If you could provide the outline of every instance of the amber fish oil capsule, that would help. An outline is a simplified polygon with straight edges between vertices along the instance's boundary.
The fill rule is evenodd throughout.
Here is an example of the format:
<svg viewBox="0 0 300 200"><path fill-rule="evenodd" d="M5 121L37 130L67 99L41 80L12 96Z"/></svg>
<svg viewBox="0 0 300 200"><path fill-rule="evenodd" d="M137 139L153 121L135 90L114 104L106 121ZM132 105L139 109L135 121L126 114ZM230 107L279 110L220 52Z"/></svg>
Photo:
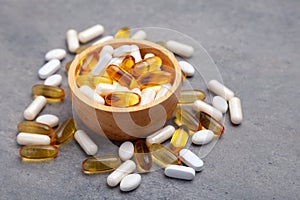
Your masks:
<svg viewBox="0 0 300 200"><path fill-rule="evenodd" d="M43 161L52 159L56 157L58 153L58 151L57 147L49 145L27 145L29 146L25 146L21 147L20 151L20 155L23 160L26 161Z"/></svg>
<svg viewBox="0 0 300 200"><path fill-rule="evenodd" d="M126 87L130 89L132 89L138 87L138 84L135 78L130 74L119 67L115 65L109 65L106 69L106 71L110 77L111 78L114 80L115 80L121 84L121 85Z"/></svg>
<svg viewBox="0 0 300 200"><path fill-rule="evenodd" d="M52 142L54 142L56 143L54 144L59 146L63 144L69 140L74 134L76 130L75 123L73 118L71 118L66 120L55 130L55 131L53 135Z"/></svg>
<svg viewBox="0 0 300 200"><path fill-rule="evenodd" d="M129 107L134 106L139 104L141 100L141 98L138 94L131 92L114 92L105 96L105 103L108 105L116 107Z"/></svg>
<svg viewBox="0 0 300 200"><path fill-rule="evenodd" d="M32 102L25 110L23 115L26 120L33 120L39 113L44 107L47 103L47 101L45 97L43 96L37 96Z"/></svg>
<svg viewBox="0 0 300 200"><path fill-rule="evenodd" d="M39 84L32 86L32 92L35 96L39 96L40 95L46 97L47 100L55 100L59 101L64 99L65 95L65 91L61 88L60 87L44 85L40 84Z"/></svg>
<svg viewBox="0 0 300 200"><path fill-rule="evenodd" d="M171 82L171 73L164 71L154 71L150 72L143 74L137 78L137 81L141 88L144 88L159 85L166 84Z"/></svg>
<svg viewBox="0 0 300 200"><path fill-rule="evenodd" d="M51 135L53 131L51 127L48 125L32 121L23 121L25 122L20 122L18 125L18 131L20 132L33 133L47 135Z"/></svg>
<svg viewBox="0 0 300 200"><path fill-rule="evenodd" d="M160 57L156 56L154 56L142 60L134 65L132 69L131 68L130 73L136 77L137 77L148 72L151 72L156 70L162 65L162 61Z"/></svg>
<svg viewBox="0 0 300 200"><path fill-rule="evenodd" d="M114 155L105 155L103 156L99 156L87 158L87 159L83 161L82 166L82 168L85 174L91 174L104 173L113 171L121 165L121 161L119 157Z"/></svg>
<svg viewBox="0 0 300 200"><path fill-rule="evenodd" d="M157 144L155 143L150 146L150 150L154 161L156 163L163 168L164 168L171 164L180 164L180 161L179 161L177 156L168 148L160 144Z"/></svg>
<svg viewBox="0 0 300 200"><path fill-rule="evenodd" d="M111 79L107 77L102 76L88 75L81 75L77 77L76 82L79 87L86 85L93 89L95 89L98 84L103 83L111 84L113 83L112 79Z"/></svg>
<svg viewBox="0 0 300 200"><path fill-rule="evenodd" d="M120 29L120 31L119 29L115 35L116 40L117 39L122 38L129 38L130 36L130 31L129 27L124 27Z"/></svg>
<svg viewBox="0 0 300 200"><path fill-rule="evenodd" d="M189 138L189 133L188 129L184 126L178 128L174 133L171 139L170 144L170 148L175 152L177 152L183 148L184 148Z"/></svg>
<svg viewBox="0 0 300 200"><path fill-rule="evenodd" d="M146 172L150 170L152 166L152 157L149 149L144 140L138 140L135 144L134 151L134 155L137 166L140 172Z"/></svg>
<svg viewBox="0 0 300 200"><path fill-rule="evenodd" d="M200 117L199 117L201 125L205 128L210 130L214 132L215 135L219 135L223 134L224 130L224 127L220 122L216 121L213 117L206 113L202 112L200 112Z"/></svg>
<svg viewBox="0 0 300 200"><path fill-rule="evenodd" d="M182 90L180 93L179 100L178 98L179 103L194 103L194 101L199 100L200 100L204 101L206 97L206 93L204 91L200 90Z"/></svg>
<svg viewBox="0 0 300 200"><path fill-rule="evenodd" d="M179 123L188 127L188 129L192 130L193 131L199 131L197 130L201 129L201 124L197 117L193 115L193 113L185 109L181 108L177 108L175 112L176 118L179 122Z"/></svg>

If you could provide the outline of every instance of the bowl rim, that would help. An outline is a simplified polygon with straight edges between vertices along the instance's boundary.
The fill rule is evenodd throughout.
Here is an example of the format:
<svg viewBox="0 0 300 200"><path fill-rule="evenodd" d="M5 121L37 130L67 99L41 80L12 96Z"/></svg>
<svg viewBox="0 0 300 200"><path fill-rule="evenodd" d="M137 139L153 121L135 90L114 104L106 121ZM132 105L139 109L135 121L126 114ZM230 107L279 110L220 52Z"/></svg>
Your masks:
<svg viewBox="0 0 300 200"><path fill-rule="evenodd" d="M168 50L160 45L146 40L129 39L115 39L111 40L95 45L89 47L79 54L76 55L72 62L68 71L68 82L69 88L72 92L71 99L74 95L86 104L96 109L109 112L136 112L148 109L162 103L168 99L176 90L180 85L182 80L182 76L181 69L178 62L173 53ZM144 105L140 105L129 107L125 107L125 108L109 106L97 103L88 97L82 94L77 85L76 80L76 73L78 64L82 58L83 58L89 53L95 50L103 47L106 45L117 45L118 43L122 43L118 46L125 45L138 45L136 46L143 45L148 46L157 50L161 52L167 56L172 63L175 70L175 78L171 87L168 91L167 94L160 98Z"/></svg>

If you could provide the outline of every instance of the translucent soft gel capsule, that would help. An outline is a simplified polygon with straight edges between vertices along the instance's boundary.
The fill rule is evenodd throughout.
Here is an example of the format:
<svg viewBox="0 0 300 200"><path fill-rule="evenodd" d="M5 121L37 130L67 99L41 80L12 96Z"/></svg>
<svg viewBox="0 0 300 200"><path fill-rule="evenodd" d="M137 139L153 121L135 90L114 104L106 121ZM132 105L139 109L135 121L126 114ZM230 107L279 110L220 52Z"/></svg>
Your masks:
<svg viewBox="0 0 300 200"><path fill-rule="evenodd" d="M150 170L152 166L152 159L151 154L148 147L145 142L144 140L139 140L135 143L134 150L134 155L135 159L138 169L142 172L146 172Z"/></svg>
<svg viewBox="0 0 300 200"><path fill-rule="evenodd" d="M97 63L99 60L99 54L97 52L93 52L89 54L88 54L86 58L84 59L82 64L81 65L81 74L85 74L89 72Z"/></svg>
<svg viewBox="0 0 300 200"><path fill-rule="evenodd" d="M162 61L160 57L156 56L152 56L154 57L151 57L144 59L139 62L137 62L129 72L134 76L137 77L148 72L151 72L156 70L162 65Z"/></svg>
<svg viewBox="0 0 300 200"><path fill-rule="evenodd" d="M164 168L171 164L180 164L180 162L175 154L168 148L160 144L157 144L155 143L150 146L150 149L154 162L163 168Z"/></svg>
<svg viewBox="0 0 300 200"><path fill-rule="evenodd" d="M184 148L188 140L189 136L189 132L187 128L188 127L183 126L179 128L174 132L174 133L171 139L170 143L170 147L174 152L178 152L179 151L183 148Z"/></svg>
<svg viewBox="0 0 300 200"><path fill-rule="evenodd" d="M130 74L124 70L119 67L115 65L109 65L106 69L107 74L109 75L111 79L115 80L121 84L121 85L126 87L130 89L132 89L138 87L138 84L135 78Z"/></svg>
<svg viewBox="0 0 300 200"><path fill-rule="evenodd" d="M56 157L58 153L58 151L57 147L50 145L29 145L21 147L20 151L20 155L23 160L26 161L43 161L52 159Z"/></svg>
<svg viewBox="0 0 300 200"><path fill-rule="evenodd" d="M169 72L163 71L155 71L151 72L148 72L144 74L143 74L137 78L137 81L140 87L143 88L159 85L170 83L171 78L171 74Z"/></svg>
<svg viewBox="0 0 300 200"><path fill-rule="evenodd" d="M183 108L177 108L175 113L176 117L177 120L178 118L179 123L188 127L188 129L192 130L193 131L197 131L201 129L201 124L197 117L193 115L193 113Z"/></svg>
<svg viewBox="0 0 300 200"><path fill-rule="evenodd" d="M138 94L131 92L114 92L105 96L105 103L108 105L116 107L129 107L134 106L140 103L141 99L141 98Z"/></svg>
<svg viewBox="0 0 300 200"><path fill-rule="evenodd" d="M54 101L58 101L63 100L65 96L65 92L62 88L54 86L49 86L41 84L37 84L32 87L32 92L34 95L35 96L44 96L47 100Z"/></svg>
<svg viewBox="0 0 300 200"><path fill-rule="evenodd" d="M103 83L111 84L114 82L108 77L103 76L87 75L79 75L76 80L77 85L80 87L84 85L86 85L93 89L95 89L98 84Z"/></svg>
<svg viewBox="0 0 300 200"><path fill-rule="evenodd" d="M130 31L129 27L124 27L119 30L118 31L115 35L114 37L117 39L120 38L129 38L130 36Z"/></svg>
<svg viewBox="0 0 300 200"><path fill-rule="evenodd" d="M54 141L56 146L57 145L59 146L63 144L69 140L74 134L76 130L75 123L73 118L70 118L66 120L55 130L52 140L53 143Z"/></svg>
<svg viewBox="0 0 300 200"><path fill-rule="evenodd" d="M47 135L51 135L53 131L51 127L45 124L40 123L33 121L23 121L18 124L18 131L21 132L31 133Z"/></svg>
<svg viewBox="0 0 300 200"><path fill-rule="evenodd" d="M194 101L199 100L200 100L204 101L206 97L206 93L204 91L200 90L182 90L180 93L180 95L178 101L180 103L194 103Z"/></svg>
<svg viewBox="0 0 300 200"><path fill-rule="evenodd" d="M223 134L224 130L224 126L219 122L217 121L211 116L206 113L202 112L201 112L197 115L199 115L199 119L202 126L203 127L214 132L215 135L219 135Z"/></svg>
<svg viewBox="0 0 300 200"><path fill-rule="evenodd" d="M123 60L120 66L120 68L125 69L123 70L129 71L135 64L135 58L131 55L127 55Z"/></svg>
<svg viewBox="0 0 300 200"><path fill-rule="evenodd" d="M85 174L93 174L109 172L113 171L121 165L121 161L119 157L114 155L103 155L105 156L100 156L92 157L85 159L82 164L82 168Z"/></svg>

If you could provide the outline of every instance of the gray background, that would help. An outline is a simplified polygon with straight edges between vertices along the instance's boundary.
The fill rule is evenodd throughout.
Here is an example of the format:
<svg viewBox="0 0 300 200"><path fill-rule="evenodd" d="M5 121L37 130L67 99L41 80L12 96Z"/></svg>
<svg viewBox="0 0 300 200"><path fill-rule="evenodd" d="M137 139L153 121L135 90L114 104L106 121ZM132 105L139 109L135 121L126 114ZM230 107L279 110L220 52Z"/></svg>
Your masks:
<svg viewBox="0 0 300 200"><path fill-rule="evenodd" d="M1 88L0 153L1 160L0 175L2 182L0 189L0 199L57 199L61 198L76 199L116 198L123 199L200 199L299 199L299 181L300 177L299 152L299 104L300 92L299 88L300 32L300 1L294 0L213 1L174 1L168 0L156 1L78 1L0 0L0 62L1 66L0 81ZM205 170L197 175L192 182L182 181L166 178L160 169L142 176L142 183L138 189L129 193L121 193L118 187L111 189L106 184L107 174L91 176L84 175L81 170L81 161L86 157L75 142L71 141L60 149L59 155L54 161L43 163L22 163L18 153L20 147L16 143L17 123L23 120L22 112L31 101L31 86L42 81L38 79L37 72L44 62L44 55L49 49L60 47L65 48L65 33L70 27L80 31L97 23L103 24L107 34L112 34L125 25L132 27L156 26L173 29L186 34L202 44L217 64L225 84L232 88L241 99L243 104L244 120L242 125L235 127L231 125L227 114L225 121L226 130L224 136L205 159ZM48 105L42 112L57 114L62 120L72 116L70 99L68 98L61 104ZM59 71L65 78L62 87L67 89L65 72L63 68ZM70 54L62 63L72 60ZM104 148L100 146L99 155ZM200 80L193 79L193 84Z"/></svg>

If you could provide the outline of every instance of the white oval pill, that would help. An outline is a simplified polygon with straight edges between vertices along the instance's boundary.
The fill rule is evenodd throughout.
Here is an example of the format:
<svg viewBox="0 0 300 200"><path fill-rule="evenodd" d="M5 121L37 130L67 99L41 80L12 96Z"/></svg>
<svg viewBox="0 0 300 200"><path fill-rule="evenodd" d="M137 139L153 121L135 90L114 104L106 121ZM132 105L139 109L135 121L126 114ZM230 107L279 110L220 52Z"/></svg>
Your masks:
<svg viewBox="0 0 300 200"><path fill-rule="evenodd" d="M47 103L47 101L45 97L43 96L37 96L32 102L25 110L23 115L26 120L32 120L37 116Z"/></svg>
<svg viewBox="0 0 300 200"><path fill-rule="evenodd" d="M218 121L220 121L222 119L222 115L221 111L218 110L205 102L201 100L196 100L193 105L193 109L198 112L204 112L211 116Z"/></svg>
<svg viewBox="0 0 300 200"><path fill-rule="evenodd" d="M214 107L223 113L226 113L228 108L228 106L227 102L223 97L219 96L215 96L214 98L213 96L212 104Z"/></svg>
<svg viewBox="0 0 300 200"><path fill-rule="evenodd" d="M46 145L50 144L50 137L46 135L39 134L27 133L22 132L17 135L17 143L21 145Z"/></svg>
<svg viewBox="0 0 300 200"><path fill-rule="evenodd" d="M73 29L71 29L67 31L66 36L67 40L67 44L68 48L71 53L75 53L76 51L80 46L78 37L77 32Z"/></svg>
<svg viewBox="0 0 300 200"><path fill-rule="evenodd" d="M131 142L127 141L121 144L123 145L120 146L118 151L120 159L124 161L131 159L134 153L134 146Z"/></svg>
<svg viewBox="0 0 300 200"><path fill-rule="evenodd" d="M131 38L134 39L145 40L147 36L146 32L142 30L137 31L135 34L133 34Z"/></svg>
<svg viewBox="0 0 300 200"><path fill-rule="evenodd" d="M86 153L88 155L95 155L97 153L98 149L97 145L91 139L87 134L85 131L81 130L77 130L74 135L74 137L75 139Z"/></svg>
<svg viewBox="0 0 300 200"><path fill-rule="evenodd" d="M86 85L84 85L80 87L79 90L86 96L96 103L103 104L104 104L105 101L104 101L103 97L102 97L93 90L93 89Z"/></svg>
<svg viewBox="0 0 300 200"><path fill-rule="evenodd" d="M193 55L194 51L193 47L176 41L171 40L166 43L166 47L171 51L176 54L183 57L191 57Z"/></svg>
<svg viewBox="0 0 300 200"><path fill-rule="evenodd" d="M79 41L82 43L86 43L90 41L103 34L104 32L104 27L101 25L97 24L97 25L91 27L83 31L78 34Z"/></svg>
<svg viewBox="0 0 300 200"><path fill-rule="evenodd" d="M211 130L201 130L194 133L194 134L192 138L192 142L197 145L202 145L210 143L213 140L214 134Z"/></svg>
<svg viewBox="0 0 300 200"><path fill-rule="evenodd" d="M133 172L136 168L136 164L132 160L128 160L123 163L113 172L107 177L107 184L112 187L114 187L118 185L125 176Z"/></svg>
<svg viewBox="0 0 300 200"><path fill-rule="evenodd" d="M109 36L105 36L101 38L93 43L91 44L94 45L95 45L103 43L110 40L113 40L115 38L113 36L107 35Z"/></svg>
<svg viewBox="0 0 300 200"><path fill-rule="evenodd" d="M146 138L146 142L151 145L152 144L156 143L159 144L163 142L172 137L173 133L175 132L175 128L173 126L169 125L167 125L167 126L157 131L150 135Z"/></svg>
<svg viewBox="0 0 300 200"><path fill-rule="evenodd" d="M151 57L154 57L156 55L152 53L148 53L144 55L144 59Z"/></svg>
<svg viewBox="0 0 300 200"><path fill-rule="evenodd" d="M62 76L59 74L55 74L50 76L44 81L44 85L53 86L60 86L62 82Z"/></svg>
<svg viewBox="0 0 300 200"><path fill-rule="evenodd" d="M99 93L101 95L105 95L113 92L120 91L129 91L129 89L123 86L114 85L110 84L101 83L97 85L96 88L97 93Z"/></svg>
<svg viewBox="0 0 300 200"><path fill-rule="evenodd" d="M178 62L179 64L181 69L184 73L186 76L190 77L194 75L195 73L195 68L189 63L185 61L180 61Z"/></svg>
<svg viewBox="0 0 300 200"><path fill-rule="evenodd" d="M154 89L150 88L147 88L142 90L141 99L140 105L145 105L154 101L156 95L156 91Z"/></svg>
<svg viewBox="0 0 300 200"><path fill-rule="evenodd" d="M170 91L170 88L173 86L170 84L165 84L163 85L162 85L160 89L157 93L155 97L155 100L159 99L167 94L168 91Z"/></svg>
<svg viewBox="0 0 300 200"><path fill-rule="evenodd" d="M60 69L61 64L59 60L57 59L52 59L41 67L38 72L39 76L41 79L45 79L53 74Z"/></svg>
<svg viewBox="0 0 300 200"><path fill-rule="evenodd" d="M194 179L195 175L195 170L193 168L179 165L168 165L165 169L164 171L166 176L173 178L174 178L185 180L190 180Z"/></svg>
<svg viewBox="0 0 300 200"><path fill-rule="evenodd" d="M110 45L105 45L101 50L99 54L100 58L104 56L105 54L109 54L112 55L114 51L114 48Z"/></svg>
<svg viewBox="0 0 300 200"><path fill-rule="evenodd" d="M240 99L236 97L232 97L234 98L229 99L229 108L231 121L232 123L237 125L241 123L243 118L242 112L242 108Z"/></svg>
<svg viewBox="0 0 300 200"><path fill-rule="evenodd" d="M90 73L94 75L98 75L105 70L106 67L112 58L112 55L108 53L105 54L105 55L101 57L94 67L91 71Z"/></svg>
<svg viewBox="0 0 300 200"><path fill-rule="evenodd" d="M50 114L46 114L42 115L38 117L37 116L36 122L37 122L48 125L51 127L53 127L57 126L59 122L59 118L57 116Z"/></svg>
<svg viewBox="0 0 300 200"><path fill-rule="evenodd" d="M120 190L125 192L134 190L135 189L140 185L141 181L141 176L142 175L134 173L136 174L130 174L124 177L121 182L120 185Z"/></svg>
<svg viewBox="0 0 300 200"><path fill-rule="evenodd" d="M53 59L57 59L60 60L64 59L66 55L66 51L63 49L53 49L49 51L48 51L45 56L45 60L49 61L49 60Z"/></svg>
<svg viewBox="0 0 300 200"><path fill-rule="evenodd" d="M202 170L203 168L203 162L198 156L188 149L182 149L181 151L180 149L179 155L180 159L188 166L192 168L197 172Z"/></svg>
<svg viewBox="0 0 300 200"><path fill-rule="evenodd" d="M228 88L216 80L212 80L208 82L207 87L208 89L217 95L223 97L226 101L227 99L227 101L233 97L234 97L234 95L233 91Z"/></svg>
<svg viewBox="0 0 300 200"><path fill-rule="evenodd" d="M124 56L129 53L131 53L131 45L123 45L119 47L114 50L113 56L116 57L120 57Z"/></svg>
<svg viewBox="0 0 300 200"><path fill-rule="evenodd" d="M131 51L130 55L134 57L135 59L135 63L136 63L142 60L140 50L138 46L136 45L131 45Z"/></svg>

